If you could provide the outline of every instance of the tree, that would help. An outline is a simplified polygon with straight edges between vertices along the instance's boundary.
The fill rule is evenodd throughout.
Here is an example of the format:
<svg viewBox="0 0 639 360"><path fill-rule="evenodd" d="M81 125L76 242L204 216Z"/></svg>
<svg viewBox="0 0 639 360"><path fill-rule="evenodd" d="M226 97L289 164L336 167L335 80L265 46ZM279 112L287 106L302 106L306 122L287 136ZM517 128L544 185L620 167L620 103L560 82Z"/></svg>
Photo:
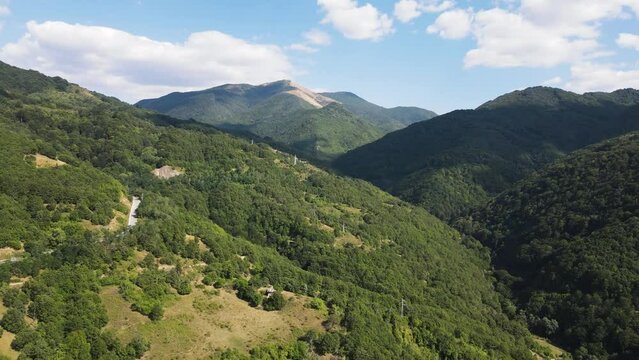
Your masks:
<svg viewBox="0 0 639 360"><path fill-rule="evenodd" d="M136 336L127 346L127 353L137 359L141 358L144 354L150 348L150 344L146 339Z"/></svg>
<svg viewBox="0 0 639 360"><path fill-rule="evenodd" d="M263 307L265 311L281 310L284 306L286 302L281 292L277 291L263 301Z"/></svg>
<svg viewBox="0 0 639 360"><path fill-rule="evenodd" d="M340 335L337 333L330 332L321 336L315 344L315 349L319 355L329 354L336 354L339 352L340 344Z"/></svg>
<svg viewBox="0 0 639 360"><path fill-rule="evenodd" d="M65 342L63 347L65 352L71 359L80 360L91 360L91 346L88 342L85 333L81 330L70 332L66 337Z"/></svg>
<svg viewBox="0 0 639 360"><path fill-rule="evenodd" d="M157 304L153 306L149 314L149 318L153 321L157 321L161 320L164 314L164 311L161 305Z"/></svg>
<svg viewBox="0 0 639 360"><path fill-rule="evenodd" d="M0 323L4 329L13 333L16 334L20 332L26 328L25 318L25 314L23 311L13 308L9 308L3 317Z"/></svg>

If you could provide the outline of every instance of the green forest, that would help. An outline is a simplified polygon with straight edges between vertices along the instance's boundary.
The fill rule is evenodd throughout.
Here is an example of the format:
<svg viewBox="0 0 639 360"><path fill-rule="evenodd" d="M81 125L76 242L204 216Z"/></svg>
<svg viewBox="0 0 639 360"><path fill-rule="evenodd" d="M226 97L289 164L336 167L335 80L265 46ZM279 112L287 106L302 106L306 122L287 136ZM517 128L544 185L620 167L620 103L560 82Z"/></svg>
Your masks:
<svg viewBox="0 0 639 360"><path fill-rule="evenodd" d="M158 111L181 120L193 120L212 125L233 133L252 138L286 149L295 154L325 164L348 151L378 139L386 133L402 128L412 123L432 118L435 114L430 111L418 108L400 107L389 109L367 102L353 94L345 93L314 93L288 80L282 80L255 86L246 84L228 84L204 90L182 93L173 93L154 99L147 99L139 101L136 106Z"/></svg>
<svg viewBox="0 0 639 360"><path fill-rule="evenodd" d="M133 312L161 327L171 304L195 291L233 291L243 302L262 311L277 311L284 305L278 293L284 291L315 299L308 305L326 313L322 331L303 334L285 343L260 344L247 352L230 349L209 354L212 359L305 359L326 353L351 359L529 359L535 346L524 319L510 300L495 289L496 280L490 268L490 253L477 241L458 232L423 209L400 200L363 181L337 176L304 162L295 163L292 156L264 144L247 141L195 122L181 121L132 106L55 78L1 64L0 163L0 230L2 246L15 249L15 258L0 263L1 293L5 311L0 322L4 331L15 335L10 347L20 353L19 359L138 359L154 345L142 335L125 342L105 328L110 320L100 294L105 288L114 287ZM118 213L127 213L122 198L141 197L137 226L127 229L124 223L111 226ZM169 179L159 179L150 172L165 165L181 168L185 174ZM274 296L266 298L259 289L270 284L277 290ZM181 265L203 263L196 274ZM45 157L52 166L38 165L38 156ZM143 260L134 260L138 253L146 254ZM168 272L160 265L174 265Z"/></svg>
<svg viewBox="0 0 639 360"><path fill-rule="evenodd" d="M638 316L636 312L639 287L638 240L639 230L639 134L632 133L576 152L533 175L491 201L489 206L457 221L458 228L473 235L491 249L503 292L510 292L524 311L532 330L549 337L574 353L576 358L597 358L636 359L639 355Z"/></svg>
<svg viewBox="0 0 639 360"><path fill-rule="evenodd" d="M344 174L365 179L409 202L422 206L438 217L450 221L474 208L485 205L487 201L535 171L582 147L638 129L639 125L635 120L639 113L639 91L630 89L620 90L610 93L589 93L581 95L553 88L536 87L507 94L485 104L474 110L457 110L430 120L417 123L387 135L381 139L353 150L338 158L333 165Z"/></svg>
<svg viewBox="0 0 639 360"><path fill-rule="evenodd" d="M0 64L0 359L73 359L119 359L158 358L219 359L536 359L619 360L639 358L639 203L639 125L639 92L632 90L579 95L551 88L534 88L507 94L472 110L457 111L409 126L337 158L332 170L327 161L362 142L380 137L383 131L360 122L367 113L380 123L391 118L406 125L425 111L414 108L383 109L349 93L335 93L344 103L274 115L270 121L251 123L252 131L274 135L240 137L194 120L179 119L130 105L55 77ZM140 200L135 227L127 224L134 198ZM296 99L275 96L281 107Z"/></svg>

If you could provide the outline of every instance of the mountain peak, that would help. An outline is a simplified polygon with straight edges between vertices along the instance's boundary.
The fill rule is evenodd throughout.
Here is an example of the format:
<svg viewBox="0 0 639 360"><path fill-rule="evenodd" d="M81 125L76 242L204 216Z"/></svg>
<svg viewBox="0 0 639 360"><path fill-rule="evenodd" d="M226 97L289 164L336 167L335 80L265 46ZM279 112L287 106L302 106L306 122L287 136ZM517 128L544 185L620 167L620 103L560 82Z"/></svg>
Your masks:
<svg viewBox="0 0 639 360"><path fill-rule="evenodd" d="M284 93L295 96L316 108L321 108L332 103L337 103L337 101L330 98L314 92L288 79L281 80L263 84L257 86L260 88L268 88L278 92Z"/></svg>
<svg viewBox="0 0 639 360"><path fill-rule="evenodd" d="M505 94L487 102L478 107L478 109L492 109L516 106L527 106L536 107L555 108L566 102L584 102L585 98L575 93L556 88L540 86L526 88L522 90L518 90Z"/></svg>

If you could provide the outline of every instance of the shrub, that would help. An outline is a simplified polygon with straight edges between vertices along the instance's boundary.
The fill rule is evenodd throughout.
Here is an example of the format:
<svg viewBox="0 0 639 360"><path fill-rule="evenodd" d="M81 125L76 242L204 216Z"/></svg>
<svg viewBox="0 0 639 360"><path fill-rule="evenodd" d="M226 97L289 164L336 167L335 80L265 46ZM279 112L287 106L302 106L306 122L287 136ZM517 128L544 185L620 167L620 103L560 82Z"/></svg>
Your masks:
<svg viewBox="0 0 639 360"><path fill-rule="evenodd" d="M264 310L268 311L281 310L284 306L286 302L281 292L277 291L263 301L263 306Z"/></svg>

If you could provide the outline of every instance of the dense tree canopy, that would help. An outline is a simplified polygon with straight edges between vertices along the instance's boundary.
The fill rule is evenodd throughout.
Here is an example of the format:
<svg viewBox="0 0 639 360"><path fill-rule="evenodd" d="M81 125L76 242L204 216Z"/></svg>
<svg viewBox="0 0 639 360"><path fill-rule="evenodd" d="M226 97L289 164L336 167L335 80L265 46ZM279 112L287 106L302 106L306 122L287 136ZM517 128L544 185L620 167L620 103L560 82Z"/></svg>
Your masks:
<svg viewBox="0 0 639 360"><path fill-rule="evenodd" d="M639 134L633 133L576 152L526 179L494 200L484 209L467 218L457 221L460 228L474 235L493 250L495 266L505 270L498 273L503 284L509 286L527 314L529 323L534 331L552 338L572 351L578 359L602 358L633 359L639 357L639 262Z"/></svg>
<svg viewBox="0 0 639 360"><path fill-rule="evenodd" d="M636 119L639 113L639 91L629 89L606 93L591 93L580 95L557 89L537 87L507 94L483 105L477 109L455 111L424 122L417 123L349 152L336 160L334 165L344 173L368 180L410 202L421 205L439 217L448 220L484 204L492 197L505 190L531 172L551 163L574 150L639 128Z"/></svg>
<svg viewBox="0 0 639 360"><path fill-rule="evenodd" d="M3 171L0 175L0 214L12 214L0 220L4 244L25 250L17 263L0 263L0 278L6 284L16 277L26 281L15 295L3 286L12 316L23 314L27 325L18 331L13 345L25 358L50 359L53 355L82 358L137 358L146 348L143 338L124 345L103 328L108 320L98 293L103 285L115 285L134 310L161 322L165 303L190 291L191 278L177 266L185 258L205 263L203 274L206 283L243 289L248 300L260 305L252 290L271 284L280 289L323 299L327 311L329 334L315 345L303 339L292 343L257 348L249 355L258 358L298 357L311 351L333 351L353 359L387 358L520 359L530 358L528 330L510 309L512 305L494 291L487 255L476 241L463 236L424 210L405 203L364 182L332 175L304 162L295 165L291 156L261 144L253 144L193 122L178 121L140 109L60 81L0 64L0 87L7 77L26 79L5 89L0 98L0 136ZM132 229L97 227L113 220L117 211L127 211L119 201L122 194L143 196L138 225ZM153 169L166 164L183 168L186 174L167 180L159 179L150 174ZM35 166L31 154L42 154L67 164L46 169ZM136 251L149 253L131 270L126 267ZM176 264L174 271L160 271L156 261ZM215 355L224 358L243 358L232 352ZM407 305L402 318L399 308L402 298Z"/></svg>

